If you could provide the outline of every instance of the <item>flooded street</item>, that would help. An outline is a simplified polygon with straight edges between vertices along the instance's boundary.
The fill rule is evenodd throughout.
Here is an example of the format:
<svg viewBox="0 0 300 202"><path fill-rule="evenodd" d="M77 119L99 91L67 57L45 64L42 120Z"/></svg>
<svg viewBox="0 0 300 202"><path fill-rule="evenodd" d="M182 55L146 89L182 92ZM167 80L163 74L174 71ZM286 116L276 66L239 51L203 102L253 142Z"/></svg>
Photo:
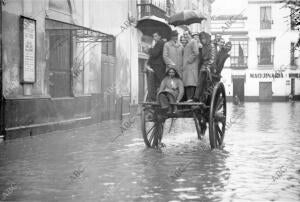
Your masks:
<svg viewBox="0 0 300 202"><path fill-rule="evenodd" d="M0 200L7 201L113 201L163 201L239 201L300 201L300 102L296 103L246 103L241 106L236 106L229 103L227 118L229 123L225 136L225 146L223 150L210 150L207 130L204 140L198 140L193 120L187 119L177 119L169 134L170 119L166 124L163 141L167 146L159 150L147 149L144 144L139 127L139 121L122 135L116 138L120 132L120 124L115 122L108 122L71 131L63 131L4 142L0 143Z"/></svg>

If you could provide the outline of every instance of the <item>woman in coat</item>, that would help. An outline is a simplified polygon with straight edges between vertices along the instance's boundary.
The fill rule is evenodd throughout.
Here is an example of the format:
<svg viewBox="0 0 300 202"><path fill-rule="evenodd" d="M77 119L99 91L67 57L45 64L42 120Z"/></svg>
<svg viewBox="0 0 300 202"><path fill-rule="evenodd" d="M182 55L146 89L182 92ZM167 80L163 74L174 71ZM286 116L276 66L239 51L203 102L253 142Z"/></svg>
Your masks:
<svg viewBox="0 0 300 202"><path fill-rule="evenodd" d="M198 73L199 53L199 48L198 44L196 40L191 38L190 34L187 32L185 32L184 35L188 41L187 45L184 47L183 56L183 83L184 83L186 99L189 101L191 101L194 95L195 91L198 81Z"/></svg>
<svg viewBox="0 0 300 202"><path fill-rule="evenodd" d="M164 110L169 112L167 113L171 113L173 110L171 106L172 102L173 103L179 102L182 98L184 93L184 89L182 81L180 77L175 68L169 68L166 73L165 77L161 83L157 99L163 111Z"/></svg>

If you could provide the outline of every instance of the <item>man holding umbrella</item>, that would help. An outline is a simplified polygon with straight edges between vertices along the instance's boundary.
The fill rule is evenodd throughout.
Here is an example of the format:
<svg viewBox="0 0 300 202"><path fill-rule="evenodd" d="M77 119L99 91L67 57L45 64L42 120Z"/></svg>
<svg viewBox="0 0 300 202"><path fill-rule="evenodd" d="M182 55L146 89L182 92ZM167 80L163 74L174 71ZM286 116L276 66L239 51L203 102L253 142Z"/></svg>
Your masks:
<svg viewBox="0 0 300 202"><path fill-rule="evenodd" d="M164 77L166 71L166 67L163 58L164 41L161 38L161 34L157 32L153 33L153 42L152 46L149 50L149 57L148 64L151 68L148 68L149 72L149 74L153 74L148 78L153 78L148 82L151 86L148 86L148 93L150 101L154 101L156 100L157 90L159 88L160 84Z"/></svg>

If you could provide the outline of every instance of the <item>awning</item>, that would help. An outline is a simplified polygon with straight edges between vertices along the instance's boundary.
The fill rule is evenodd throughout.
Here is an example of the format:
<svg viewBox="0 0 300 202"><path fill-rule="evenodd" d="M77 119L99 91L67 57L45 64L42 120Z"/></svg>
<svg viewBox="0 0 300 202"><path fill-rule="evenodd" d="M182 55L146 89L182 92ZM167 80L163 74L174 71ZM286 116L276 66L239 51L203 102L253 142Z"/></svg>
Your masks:
<svg viewBox="0 0 300 202"><path fill-rule="evenodd" d="M74 38L76 38L76 42L79 43L91 43L96 42L94 43L105 42L110 42L114 40L114 36L98 31L92 29L77 25L67 23L55 20L50 19L46 19L45 28L48 31L71 31Z"/></svg>

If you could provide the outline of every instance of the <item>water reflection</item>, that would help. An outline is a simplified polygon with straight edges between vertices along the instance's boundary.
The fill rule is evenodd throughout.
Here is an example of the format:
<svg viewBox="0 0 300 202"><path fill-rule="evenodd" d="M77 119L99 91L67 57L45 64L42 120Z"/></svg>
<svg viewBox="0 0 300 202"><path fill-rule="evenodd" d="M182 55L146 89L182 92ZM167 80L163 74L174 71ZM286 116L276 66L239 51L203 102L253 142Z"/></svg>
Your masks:
<svg viewBox="0 0 300 202"><path fill-rule="evenodd" d="M14 183L17 187L6 199L14 201L119 201L255 201L299 201L300 169L300 121L300 103L246 103L240 106L236 106L228 103L228 117L234 120L232 126L225 132L225 149L210 151L209 146L208 133L202 141L197 140L197 136L192 119L177 119L170 133L166 125L163 141L167 146L160 150L146 149L138 128L130 129L115 141L110 141L120 133L119 124L107 123L99 126L61 133L56 133L26 138L0 143L0 195ZM70 177L77 170L82 171L79 177L70 182ZM273 180L282 166L286 168L285 172ZM176 169L182 171L173 177Z"/></svg>

